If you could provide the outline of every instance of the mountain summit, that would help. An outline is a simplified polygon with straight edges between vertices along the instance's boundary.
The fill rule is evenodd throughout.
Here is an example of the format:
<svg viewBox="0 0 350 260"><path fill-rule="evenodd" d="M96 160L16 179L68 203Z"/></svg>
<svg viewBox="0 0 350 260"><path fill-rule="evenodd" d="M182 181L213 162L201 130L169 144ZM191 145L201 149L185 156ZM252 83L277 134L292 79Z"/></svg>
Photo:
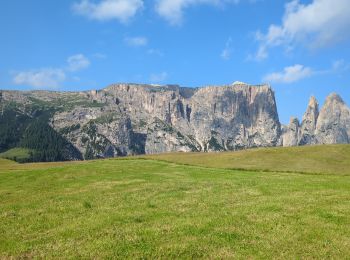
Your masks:
<svg viewBox="0 0 350 260"><path fill-rule="evenodd" d="M160 86L137 84L114 84L104 89L84 92L16 91L1 91L1 107L4 112L0 124L5 127L13 124L13 129L25 129L38 119L68 142L64 148L71 147L80 152L82 157L86 159L178 151L187 152L194 151L198 152L236 150L255 147L284 146L330 143L348 143L350 134L350 114L349 109L338 95L332 94L328 97L325 106L319 111L317 100L312 96L301 124L294 117L289 126L281 126L278 116L274 92L269 85L253 86L237 81L233 85L211 86L200 88L185 88L175 85ZM27 143L22 140L23 134L18 134L16 138L3 140L0 144L0 152ZM17 117L25 117L27 123L21 128L14 117L4 117L10 112ZM34 145L28 148L35 150ZM79 154L75 158L80 159Z"/></svg>

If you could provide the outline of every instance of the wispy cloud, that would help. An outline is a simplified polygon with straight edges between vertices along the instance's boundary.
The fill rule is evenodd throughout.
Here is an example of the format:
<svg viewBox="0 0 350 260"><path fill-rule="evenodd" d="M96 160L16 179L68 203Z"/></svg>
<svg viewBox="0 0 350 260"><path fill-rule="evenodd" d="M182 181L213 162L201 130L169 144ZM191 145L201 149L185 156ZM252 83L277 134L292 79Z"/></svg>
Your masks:
<svg viewBox="0 0 350 260"><path fill-rule="evenodd" d="M128 37L124 38L124 41L127 45L135 47L146 46L148 43L148 39L146 37L142 37L140 36L138 37Z"/></svg>
<svg viewBox="0 0 350 260"><path fill-rule="evenodd" d="M151 74L150 77L150 81L153 83L160 83L164 82L167 78L168 77L168 73L166 72L160 72L162 73L155 74Z"/></svg>
<svg viewBox="0 0 350 260"><path fill-rule="evenodd" d="M314 72L311 68L298 64L297 64L293 66L286 67L280 72L276 72L265 75L263 79L264 82L275 83L291 83L296 82L305 78L312 76Z"/></svg>
<svg viewBox="0 0 350 260"><path fill-rule="evenodd" d="M281 72L275 72L268 74L263 77L263 82L276 83L282 83L286 84L296 82L306 78L311 77L325 75L329 75L331 74L339 76L350 71L350 63L343 59L339 59L332 62L329 68L323 69L319 69L317 70L303 65L297 64L293 66L285 67Z"/></svg>
<svg viewBox="0 0 350 260"><path fill-rule="evenodd" d="M67 68L69 71L74 72L87 68L90 66L90 62L88 58L81 54L77 54L77 55L70 56L67 60L68 67Z"/></svg>
<svg viewBox="0 0 350 260"><path fill-rule="evenodd" d="M240 1L238 0L157 0L155 8L156 12L162 17L167 20L170 24L174 25L178 25L182 23L183 19L183 17L184 9L189 8L189 7L201 4L207 4L215 6L223 6L223 5L232 3L236 4Z"/></svg>
<svg viewBox="0 0 350 260"><path fill-rule="evenodd" d="M92 55L94 57L92 58L101 59L106 59L107 57L107 55L102 53L96 53Z"/></svg>
<svg viewBox="0 0 350 260"><path fill-rule="evenodd" d="M30 86L34 88L48 88L53 89L58 88L61 83L65 81L66 77L66 76L65 72L61 69L47 68L42 69L26 71L20 72L15 75L13 79L14 84L19 85L26 85Z"/></svg>
<svg viewBox="0 0 350 260"><path fill-rule="evenodd" d="M81 70L85 69L91 65L89 59L82 54L77 54L67 58L67 64L60 68L48 68L34 69L18 72L13 73L13 83L16 85L26 85L32 87L36 89L56 89L60 87L66 80L69 73L77 72ZM73 78L77 78L75 75Z"/></svg>
<svg viewBox="0 0 350 260"><path fill-rule="evenodd" d="M115 19L123 23L128 22L131 18L135 16L137 12L143 8L143 0L103 0L97 3L93 1L87 0L81 0L81 1L73 4L72 9L76 14L82 15L87 17L90 19L102 21L111 20Z"/></svg>
<svg viewBox="0 0 350 260"><path fill-rule="evenodd" d="M337 73L341 73L347 71L349 71L350 69L350 63L346 62L344 59L341 59L334 61L332 65L332 70Z"/></svg>
<svg viewBox="0 0 350 260"><path fill-rule="evenodd" d="M229 60L231 58L232 50L233 52L232 47L232 38L230 37L227 41L225 45L225 47L222 51L220 57L221 55L221 58L225 60Z"/></svg>
<svg viewBox="0 0 350 260"><path fill-rule="evenodd" d="M271 24L265 34L258 32L255 38L260 42L260 46L256 56L257 61L268 57L268 49L277 46L282 46L290 50L292 45L301 44L307 46L308 48L315 49L331 45L344 40L350 38L348 31L350 24L350 6L348 0L314 0L308 4L301 4L298 0L294 0L286 4L281 26L279 25Z"/></svg>
<svg viewBox="0 0 350 260"><path fill-rule="evenodd" d="M148 49L147 52L147 54L151 55L160 56L158 57L163 57L164 55L164 54L161 50L155 49Z"/></svg>

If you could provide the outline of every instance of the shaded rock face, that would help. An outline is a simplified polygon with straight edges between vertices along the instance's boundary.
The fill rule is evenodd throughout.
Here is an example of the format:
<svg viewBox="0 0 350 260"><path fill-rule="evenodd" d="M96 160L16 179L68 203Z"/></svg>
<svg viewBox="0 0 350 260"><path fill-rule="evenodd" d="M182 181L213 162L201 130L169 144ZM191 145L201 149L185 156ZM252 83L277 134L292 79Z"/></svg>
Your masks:
<svg viewBox="0 0 350 260"><path fill-rule="evenodd" d="M315 97L311 96L307 109L303 117L300 129L300 136L298 142L299 145L316 144L317 142L315 135L316 126L319 114L319 108L318 103Z"/></svg>
<svg viewBox="0 0 350 260"><path fill-rule="evenodd" d="M300 131L299 120L296 118L292 117L288 126L284 126L282 129L282 134L283 146L287 146L285 147L292 146L297 146L299 142L300 135Z"/></svg>
<svg viewBox="0 0 350 260"><path fill-rule="evenodd" d="M297 119L293 119L288 127L284 126L283 131L282 140L283 146L309 145L320 144L345 144L350 142L350 111L349 109L339 95L333 93L328 96L324 105L320 112L317 101L313 96L310 100L309 104L305 113L300 127L298 127Z"/></svg>
<svg viewBox="0 0 350 260"><path fill-rule="evenodd" d="M86 158L95 158L121 156L135 154L181 151L185 152L194 151L218 151L244 149L252 147L271 146L279 145L281 132L277 111L274 93L270 87L265 85L257 86L250 86L243 83L235 83L234 85L197 88L184 88L174 85L162 86L127 84L116 84L99 91L77 92L57 92L37 91L29 92L5 91L3 96L8 100L20 100L21 104L25 106L44 103L48 107L53 107L55 111L50 120L51 126L79 149Z"/></svg>

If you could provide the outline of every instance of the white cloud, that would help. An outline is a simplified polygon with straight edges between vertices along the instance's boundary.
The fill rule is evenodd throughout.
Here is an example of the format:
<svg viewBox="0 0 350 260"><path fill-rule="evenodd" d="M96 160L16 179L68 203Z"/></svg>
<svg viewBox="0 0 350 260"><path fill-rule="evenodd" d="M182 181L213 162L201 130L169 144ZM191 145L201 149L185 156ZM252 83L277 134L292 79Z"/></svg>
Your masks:
<svg viewBox="0 0 350 260"><path fill-rule="evenodd" d="M164 18L171 24L174 25L178 25L182 23L184 9L193 6L200 4L208 4L216 6L221 6L227 3L235 3L235 4L239 2L239 0L157 0L157 2L155 8L157 13Z"/></svg>
<svg viewBox="0 0 350 260"><path fill-rule="evenodd" d="M311 76L314 73L312 69L308 67L304 67L303 65L298 64L296 65L284 68L285 69L281 72L276 72L266 75L263 79L264 82L275 83L292 83Z"/></svg>
<svg viewBox="0 0 350 260"><path fill-rule="evenodd" d="M66 66L59 68L46 68L40 69L30 70L19 72L14 73L13 79L13 83L17 85L26 85L35 88L48 89L52 89L59 88L62 83L64 83L67 78L67 74L79 71L86 68L90 66L90 62L88 58L81 54L79 54L68 57ZM72 78L76 81L77 77L73 75Z"/></svg>
<svg viewBox="0 0 350 260"><path fill-rule="evenodd" d="M57 88L66 78L65 72L61 69L45 68L45 69L26 71L15 74L13 81L15 85L28 85L35 88Z"/></svg>
<svg viewBox="0 0 350 260"><path fill-rule="evenodd" d="M148 44L148 39L145 37L127 37L125 38L124 39L125 43L130 46L136 47L145 46Z"/></svg>
<svg viewBox="0 0 350 260"><path fill-rule="evenodd" d="M301 44L313 49L328 46L344 40L350 37L348 30L350 23L350 7L349 0L314 0L308 4L301 4L298 0L294 0L285 5L285 11L281 25L270 25L265 35L259 32L258 31L256 38L260 43L259 51L265 55L261 55L257 54L257 58L263 59L267 57L267 49L271 47L284 45L288 50L292 45Z"/></svg>
<svg viewBox="0 0 350 260"><path fill-rule="evenodd" d="M268 53L266 47L267 46L259 46L259 48L255 56L255 60L260 61L266 59L268 57Z"/></svg>
<svg viewBox="0 0 350 260"><path fill-rule="evenodd" d="M150 79L151 82L154 83L160 83L166 80L168 76L168 73L166 72L161 72L163 73L155 74L151 74Z"/></svg>
<svg viewBox="0 0 350 260"><path fill-rule="evenodd" d="M72 72L75 72L86 68L90 66L90 62L88 58L81 54L77 54L72 56L67 59L68 66L67 69Z"/></svg>
<svg viewBox="0 0 350 260"><path fill-rule="evenodd" d="M332 71L335 72L340 72L338 73L344 72L350 70L350 63L347 62L343 59L339 59L341 60L337 60L333 62L332 67Z"/></svg>
<svg viewBox="0 0 350 260"><path fill-rule="evenodd" d="M91 19L100 21L111 20L115 19L119 21L124 23L128 22L131 18L135 16L138 11L143 8L143 0L102 0L97 3L89 0L81 0L81 2L73 4L72 8L75 13L85 16Z"/></svg>
<svg viewBox="0 0 350 260"><path fill-rule="evenodd" d="M227 41L225 47L222 51L220 57L221 55L221 58L225 60L229 60L231 58L232 50L232 38L230 37Z"/></svg>
<svg viewBox="0 0 350 260"><path fill-rule="evenodd" d="M316 70L299 64L292 66L284 68L282 72L276 72L265 75L263 79L264 82L275 83L291 83L313 76L319 76L332 74L333 76L336 75L340 76L349 72L350 70L350 63L349 63L343 59L333 61L330 67L326 69Z"/></svg>

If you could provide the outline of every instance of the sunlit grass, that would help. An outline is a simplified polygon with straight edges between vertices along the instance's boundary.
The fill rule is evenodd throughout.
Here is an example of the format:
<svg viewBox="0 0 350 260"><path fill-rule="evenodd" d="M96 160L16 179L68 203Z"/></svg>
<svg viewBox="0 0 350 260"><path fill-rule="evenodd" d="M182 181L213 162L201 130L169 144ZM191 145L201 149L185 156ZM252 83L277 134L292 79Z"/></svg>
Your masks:
<svg viewBox="0 0 350 260"><path fill-rule="evenodd" d="M317 146L292 147L286 148L281 147L273 148L259 148L233 152L215 153L174 153L155 155L150 155L144 157L149 158L166 161L199 166L216 168L237 169L264 171L297 172L316 173L339 174L350 174L350 145L321 145Z"/></svg>
<svg viewBox="0 0 350 260"><path fill-rule="evenodd" d="M83 162L27 164L18 164L0 159L0 258L166 258L277 258L282 259L319 258L343 258L350 255L350 176L334 172L316 175L304 173L242 171L184 165L161 161L131 158ZM218 158L221 154L212 154Z"/></svg>

